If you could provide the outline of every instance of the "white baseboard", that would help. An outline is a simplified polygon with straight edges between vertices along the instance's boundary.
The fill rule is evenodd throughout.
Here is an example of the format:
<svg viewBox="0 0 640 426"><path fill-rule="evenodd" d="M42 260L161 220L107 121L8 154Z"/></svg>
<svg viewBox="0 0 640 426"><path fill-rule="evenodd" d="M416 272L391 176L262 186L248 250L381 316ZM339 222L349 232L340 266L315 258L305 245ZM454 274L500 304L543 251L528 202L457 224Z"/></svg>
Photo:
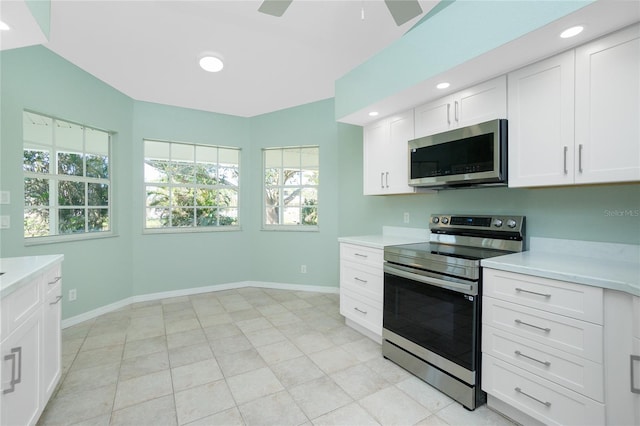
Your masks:
<svg viewBox="0 0 640 426"><path fill-rule="evenodd" d="M162 292L133 296L95 309L66 319L62 320L61 325L64 329L99 316L125 307L131 304L136 303L176 297L187 296L218 291L251 287L297 291L339 294L339 287L317 286L256 281L243 281L241 282L229 283L185 289Z"/></svg>

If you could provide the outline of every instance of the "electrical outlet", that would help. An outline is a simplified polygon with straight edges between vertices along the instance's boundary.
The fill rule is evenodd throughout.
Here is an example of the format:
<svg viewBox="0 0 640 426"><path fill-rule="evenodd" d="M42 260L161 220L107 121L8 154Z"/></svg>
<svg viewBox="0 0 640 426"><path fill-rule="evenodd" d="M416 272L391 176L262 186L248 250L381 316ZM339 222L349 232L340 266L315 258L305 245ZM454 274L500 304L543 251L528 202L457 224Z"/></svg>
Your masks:
<svg viewBox="0 0 640 426"><path fill-rule="evenodd" d="M0 229L9 229L10 227L10 216L6 215L2 215L1 217L0 215Z"/></svg>
<svg viewBox="0 0 640 426"><path fill-rule="evenodd" d="M308 273L307 272L307 266L305 265L301 265L300 268L300 272L304 274Z"/></svg>
<svg viewBox="0 0 640 426"><path fill-rule="evenodd" d="M68 296L69 301L75 301L77 298L77 293L76 289L72 289L70 290L69 291L69 298Z"/></svg>
<svg viewBox="0 0 640 426"><path fill-rule="evenodd" d="M404 223L409 223L410 221L410 216L409 212L405 212L404 215Z"/></svg>
<svg viewBox="0 0 640 426"><path fill-rule="evenodd" d="M0 204L10 204L10 192L8 191L0 191Z"/></svg>

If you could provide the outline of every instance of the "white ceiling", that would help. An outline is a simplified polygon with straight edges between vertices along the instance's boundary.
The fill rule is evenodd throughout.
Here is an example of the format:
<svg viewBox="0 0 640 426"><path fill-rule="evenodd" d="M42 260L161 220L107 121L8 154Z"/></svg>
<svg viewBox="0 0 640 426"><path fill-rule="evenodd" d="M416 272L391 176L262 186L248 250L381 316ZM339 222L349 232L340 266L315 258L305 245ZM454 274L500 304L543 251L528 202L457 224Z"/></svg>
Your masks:
<svg viewBox="0 0 640 426"><path fill-rule="evenodd" d="M390 44L415 24L424 14L398 27L382 0L332 1L295 0L280 18L257 12L262 0L195 0L89 1L51 0L50 40L44 46L134 99L241 116L250 116L333 97L335 80ZM225 67L221 73L207 73L198 67L199 56L206 51L219 53L225 59ZM419 1L426 14L438 1Z"/></svg>
<svg viewBox="0 0 640 426"><path fill-rule="evenodd" d="M257 12L262 0L129 0L51 0L50 36L48 43L28 14L24 0L0 0L0 19L18 22L9 36L5 31L0 36L0 48L5 49L41 43L54 52L134 99L139 100L240 116L252 116L332 97L336 80L399 38L439 1L420 1L424 13L400 27L396 25L382 0L295 0L281 18ZM555 30L572 20L568 17L528 36L506 46L504 53L494 52L480 68L490 72L504 71L505 67L526 63L554 52L563 47L548 40L556 40ZM580 20L591 23L593 31L584 36L592 38L640 19L640 1L600 0L575 14ZM215 74L202 71L196 62L203 52L216 52L224 57L225 69ZM414 88L378 103L375 107L399 110L417 102ZM454 70L462 87L486 76L477 75L477 60ZM354 116L351 122L362 125L365 119Z"/></svg>

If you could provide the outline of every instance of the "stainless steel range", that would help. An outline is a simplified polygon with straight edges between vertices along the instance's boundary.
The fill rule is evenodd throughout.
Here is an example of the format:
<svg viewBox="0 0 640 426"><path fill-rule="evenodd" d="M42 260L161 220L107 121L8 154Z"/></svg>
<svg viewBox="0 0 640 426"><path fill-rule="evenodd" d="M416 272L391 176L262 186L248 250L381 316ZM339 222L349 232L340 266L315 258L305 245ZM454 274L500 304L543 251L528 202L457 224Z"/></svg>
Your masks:
<svg viewBox="0 0 640 426"><path fill-rule="evenodd" d="M430 216L430 242L384 247L384 261L383 355L440 390L471 410L484 403L487 397L480 387L480 346L482 278L480 263L482 259L523 251L525 218L521 216L483 216L438 214Z"/></svg>

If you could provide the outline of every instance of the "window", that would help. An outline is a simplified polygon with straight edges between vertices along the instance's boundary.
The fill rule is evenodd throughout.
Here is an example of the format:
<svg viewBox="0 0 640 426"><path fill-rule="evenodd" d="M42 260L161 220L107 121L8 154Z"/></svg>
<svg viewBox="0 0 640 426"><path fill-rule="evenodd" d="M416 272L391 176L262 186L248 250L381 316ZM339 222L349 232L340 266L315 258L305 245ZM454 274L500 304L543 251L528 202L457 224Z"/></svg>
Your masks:
<svg viewBox="0 0 640 426"><path fill-rule="evenodd" d="M236 148L150 140L144 140L145 230L163 230L182 231L234 229L239 227L238 212L239 186L239 168L240 150Z"/></svg>
<svg viewBox="0 0 640 426"><path fill-rule="evenodd" d="M263 223L265 229L280 229L313 230L317 229L318 221L319 154L319 148L315 146L272 148L263 150L264 178L264 218Z"/></svg>
<svg viewBox="0 0 640 426"><path fill-rule="evenodd" d="M104 233L111 230L110 134L108 132L26 111L23 111L23 161L25 206L24 211L24 238L30 238L63 235L67 236L91 233Z"/></svg>

